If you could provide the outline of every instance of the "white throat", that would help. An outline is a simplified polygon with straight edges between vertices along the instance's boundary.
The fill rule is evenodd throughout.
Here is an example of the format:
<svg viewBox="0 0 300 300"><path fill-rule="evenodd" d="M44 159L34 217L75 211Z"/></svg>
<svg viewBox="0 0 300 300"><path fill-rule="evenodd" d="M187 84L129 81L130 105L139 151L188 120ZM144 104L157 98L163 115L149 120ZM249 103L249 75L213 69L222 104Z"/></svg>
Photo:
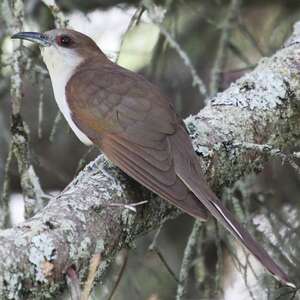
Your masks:
<svg viewBox="0 0 300 300"><path fill-rule="evenodd" d="M75 134L79 139L83 143L87 145L91 145L92 141L79 129L72 119L71 112L68 104L66 100L66 95L65 90L68 80L70 79L76 68L82 61L82 58L75 53L75 51L72 53L70 49L64 49L60 47L51 46L47 47L41 48L41 54L49 72L52 84L55 99L60 110L63 114L69 125Z"/></svg>

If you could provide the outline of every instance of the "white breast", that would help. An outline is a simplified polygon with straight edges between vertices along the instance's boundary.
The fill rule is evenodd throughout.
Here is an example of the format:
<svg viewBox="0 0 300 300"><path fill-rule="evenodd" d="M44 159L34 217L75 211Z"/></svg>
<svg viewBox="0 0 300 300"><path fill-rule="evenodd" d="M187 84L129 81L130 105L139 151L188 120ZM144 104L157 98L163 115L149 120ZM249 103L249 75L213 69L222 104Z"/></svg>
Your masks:
<svg viewBox="0 0 300 300"><path fill-rule="evenodd" d="M54 93L55 99L60 110L64 116L72 130L82 143L89 145L93 144L91 140L79 129L72 119L71 113L68 104L66 100L66 95L65 91L66 85L68 81L74 72L77 66L81 63L82 59L74 52L73 54L69 48L66 54L64 49L60 47L51 46L49 47L42 48L41 52L45 63L48 69L50 76Z"/></svg>

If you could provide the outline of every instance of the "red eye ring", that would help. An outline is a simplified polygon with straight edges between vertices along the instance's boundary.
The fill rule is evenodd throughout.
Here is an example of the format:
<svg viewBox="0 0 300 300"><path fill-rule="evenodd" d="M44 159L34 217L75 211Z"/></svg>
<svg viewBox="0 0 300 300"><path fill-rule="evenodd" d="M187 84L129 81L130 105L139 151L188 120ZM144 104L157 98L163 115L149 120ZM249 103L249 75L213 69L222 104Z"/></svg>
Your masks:
<svg viewBox="0 0 300 300"><path fill-rule="evenodd" d="M67 35L59 35L61 36L57 36L56 39L57 44L61 46L65 47L69 46L72 42L71 38Z"/></svg>

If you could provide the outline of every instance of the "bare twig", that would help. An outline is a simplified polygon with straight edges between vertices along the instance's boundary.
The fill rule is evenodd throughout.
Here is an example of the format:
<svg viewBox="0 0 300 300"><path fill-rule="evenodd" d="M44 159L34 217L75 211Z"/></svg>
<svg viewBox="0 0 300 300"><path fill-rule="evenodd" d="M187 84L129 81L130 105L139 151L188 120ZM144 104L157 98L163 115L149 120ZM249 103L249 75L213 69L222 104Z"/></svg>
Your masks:
<svg viewBox="0 0 300 300"><path fill-rule="evenodd" d="M120 283L125 270L127 265L128 259L128 250L126 250L123 256L123 260L119 273L118 273L116 281L115 281L112 289L110 294L107 299L108 300L112 300L113 297Z"/></svg>
<svg viewBox="0 0 300 300"><path fill-rule="evenodd" d="M145 11L144 7L138 7L133 15L130 20L126 30L122 35L120 45L119 50L117 53L117 57L115 58L115 62L118 63L122 47L124 43L125 39L127 33L134 28L134 26L138 25L142 16L144 11Z"/></svg>
<svg viewBox="0 0 300 300"><path fill-rule="evenodd" d="M67 27L69 21L68 20L63 13L56 3L56 1L54 0L42 0L42 1L50 10L54 18L56 28L62 28Z"/></svg>
<svg viewBox="0 0 300 300"><path fill-rule="evenodd" d="M149 251L153 251L157 256L160 260L161 262L169 273L174 279L177 283L179 283L179 279L177 277L175 273L171 268L161 252L157 244L157 241L160 234L162 228L164 224L164 222L162 222L158 229L157 229L155 233L152 241L148 248Z"/></svg>
<svg viewBox="0 0 300 300"><path fill-rule="evenodd" d="M177 289L176 300L182 300L185 298L183 298L186 292L186 288L187 284L188 276L194 252L197 245L198 240L201 228L201 222L197 220L196 220L193 227L192 231L190 235L185 249L180 272L179 283L177 287Z"/></svg>
<svg viewBox="0 0 300 300"><path fill-rule="evenodd" d="M186 53L174 38L167 30L162 23L161 12L158 7L153 4L152 0L143 0L143 4L147 9L149 13L150 20L160 29L161 34L165 36L166 39L172 48L174 48L184 63L188 68L191 74L193 80L192 84L198 88L199 94L205 98L208 96L207 89L203 81L198 74L190 59Z"/></svg>
<svg viewBox="0 0 300 300"><path fill-rule="evenodd" d="M43 123L43 117L44 99L44 86L43 82L44 76L42 73L38 73L38 79L39 93L39 97L38 116L38 135L39 139L41 139L43 135L42 125Z"/></svg>
<svg viewBox="0 0 300 300"><path fill-rule="evenodd" d="M228 10L226 18L222 27L222 31L217 51L216 57L211 73L210 91L210 95L213 95L217 93L219 89L221 73L223 69L226 59L226 49L231 36L232 28L233 30L233 25L236 20L241 4L241 0L231 0Z"/></svg>
<svg viewBox="0 0 300 300"><path fill-rule="evenodd" d="M13 71L11 78L11 95L12 113L14 117L20 114L22 98L22 78L23 72L21 59L22 57L22 52L21 41L16 41L13 45L14 47L11 58L11 62ZM17 32L22 31L24 20L24 5L22 0L15 0L11 2L11 11L14 27L10 29L10 32ZM10 24L8 20L6 23L9 29Z"/></svg>
<svg viewBox="0 0 300 300"><path fill-rule="evenodd" d="M246 67L251 66L253 65L249 59L243 52L239 47L239 46L230 41L228 43L228 49L230 49L234 55L242 61L246 66Z"/></svg>
<svg viewBox="0 0 300 300"><path fill-rule="evenodd" d="M254 48L258 51L261 56L265 56L265 54L263 50L261 48L256 39L253 35L249 30L245 24L244 24L242 19L240 19L240 23L239 21L238 26L243 35L248 39Z"/></svg>
<svg viewBox="0 0 300 300"><path fill-rule="evenodd" d="M88 156L92 153L91 152L97 148L95 145L91 145L93 146L88 147L87 151L83 154L78 163L77 166L75 173L76 174L84 167L87 162L87 160ZM53 138L52 139L53 141Z"/></svg>
<svg viewBox="0 0 300 300"><path fill-rule="evenodd" d="M69 21L65 16L57 4L55 0L42 0L42 1L50 10L54 18L56 28L63 28L68 26ZM58 111L54 121L52 128L49 139L52 143L59 124L62 119L62 115L60 111Z"/></svg>
<svg viewBox="0 0 300 300"><path fill-rule="evenodd" d="M138 202L129 204L117 203L111 203L107 204L107 206L112 207L120 207L124 209L127 209L136 213L137 212L136 209L137 206L143 205L149 202L146 200L145 200Z"/></svg>
<svg viewBox="0 0 300 300"><path fill-rule="evenodd" d="M223 277L223 271L224 259L222 246L221 242L221 238L219 232L219 225L216 220L214 220L215 230L216 235L215 240L217 251L217 260L216 265L215 278L214 293L215 293L219 292L221 288L221 284Z"/></svg>
<svg viewBox="0 0 300 300"><path fill-rule="evenodd" d="M1 197L0 210L0 228L6 228L8 227L10 222L9 205L9 200L10 176L9 172L10 172L13 153L12 148L12 143L11 143L9 148L5 166L3 184L3 188Z"/></svg>
<svg viewBox="0 0 300 300"><path fill-rule="evenodd" d="M156 247L157 249L157 244L158 238L162 229L162 228L164 224L163 222L156 231L155 233L152 241L148 248L149 251L153 251Z"/></svg>
<svg viewBox="0 0 300 300"><path fill-rule="evenodd" d="M159 258L163 265L169 273L178 284L179 282L179 280L175 273L171 268L169 264L162 253L158 247L155 247L153 250L153 251L158 257Z"/></svg>
<svg viewBox="0 0 300 300"><path fill-rule="evenodd" d="M11 130L12 134L12 150L17 160L18 168L21 178L21 183L22 189L25 195L25 213L27 217L31 216L35 210L40 210L43 206L44 193L40 185L39 180L31 163L30 151L28 139L28 129L22 118L20 113L22 100L22 84L24 63L21 60L22 52L21 41L16 40L14 44L14 50L11 57L12 65L11 88L12 120ZM24 5L22 0L15 0L10 3L10 6L7 4L11 11L11 16L3 16L6 21L6 25L11 33L22 31L24 19Z"/></svg>
<svg viewBox="0 0 300 300"><path fill-rule="evenodd" d="M62 113L59 111L58 111L53 123L53 125L50 133L49 140L51 142L53 142L54 138L55 135L58 128L59 123L62 121Z"/></svg>
<svg viewBox="0 0 300 300"><path fill-rule="evenodd" d="M81 295L80 300L88 300L90 294L93 287L93 286L97 271L101 261L101 253L97 253L93 255L90 261L90 264L88 277L85 283L84 289Z"/></svg>

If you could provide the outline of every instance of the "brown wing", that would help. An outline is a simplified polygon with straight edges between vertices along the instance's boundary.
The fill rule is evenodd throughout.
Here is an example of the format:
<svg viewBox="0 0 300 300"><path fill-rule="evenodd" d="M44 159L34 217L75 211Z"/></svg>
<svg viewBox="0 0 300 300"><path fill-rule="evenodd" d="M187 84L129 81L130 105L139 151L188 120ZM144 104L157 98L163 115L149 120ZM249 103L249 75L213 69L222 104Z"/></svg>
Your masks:
<svg viewBox="0 0 300 300"><path fill-rule="evenodd" d="M158 160L153 156L161 154L164 155L169 150L161 148L159 151L155 151L141 148L142 147L114 135L107 135L103 140L101 147L108 157L111 160L125 172L140 183L173 204L193 216L205 220L207 219L207 212L200 202L195 196L184 184L175 173L173 161L169 159L163 160Z"/></svg>
<svg viewBox="0 0 300 300"><path fill-rule="evenodd" d="M101 72L95 71L93 63L72 77L67 87L67 99L74 99L69 104L73 113L73 119L78 126L94 143L98 144L106 156L130 176L149 189L193 216L203 219L207 219L207 211L196 197L185 185L176 174L170 145L167 137L175 133L178 123L177 117L167 100L163 99L155 87L136 74L120 69L116 70L109 65L102 67ZM90 86L81 87L83 81L89 82ZM80 92L75 94L75 90ZM95 107L91 111L90 107Z"/></svg>
<svg viewBox="0 0 300 300"><path fill-rule="evenodd" d="M190 214L202 218L207 216L202 204L211 212L213 216L223 224L273 275L289 285L288 277L266 252L235 219L210 189L202 176L199 164L184 126L178 118L167 100L163 98L156 88L140 76L111 64L93 70L93 65L87 66L75 74L67 87L67 92L72 94L73 103L69 103L74 113L74 121L84 133L99 146L108 157L126 173L151 190ZM91 80L85 80L85 93L75 95L72 86L82 87L82 81L87 78ZM87 81L92 83L87 85ZM90 109L95 104L94 109Z"/></svg>

